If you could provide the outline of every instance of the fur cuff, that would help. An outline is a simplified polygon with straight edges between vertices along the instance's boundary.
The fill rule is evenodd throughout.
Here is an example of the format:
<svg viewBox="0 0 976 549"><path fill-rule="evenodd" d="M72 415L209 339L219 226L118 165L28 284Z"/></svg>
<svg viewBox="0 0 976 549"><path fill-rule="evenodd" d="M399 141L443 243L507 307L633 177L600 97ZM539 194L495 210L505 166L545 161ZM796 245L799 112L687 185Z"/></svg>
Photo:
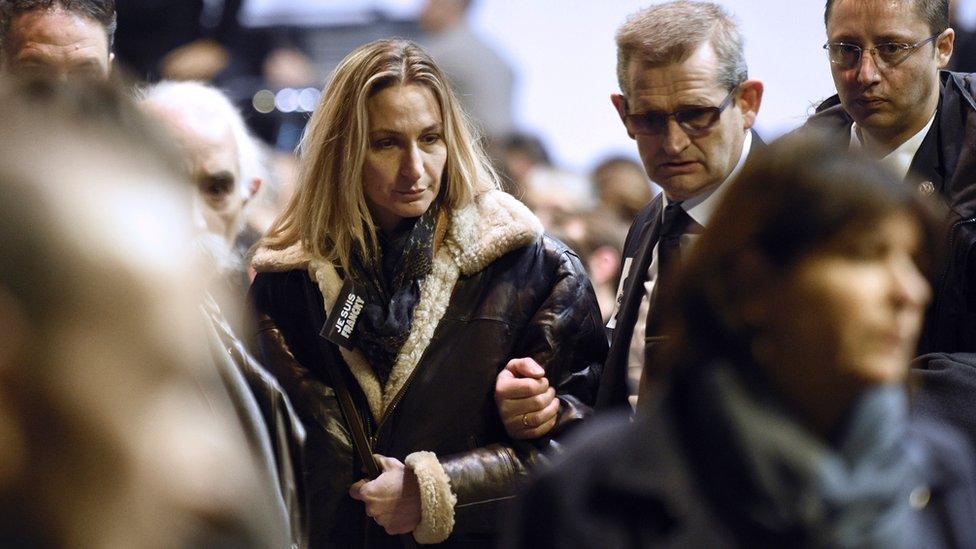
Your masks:
<svg viewBox="0 0 976 549"><path fill-rule="evenodd" d="M405 460L405 465L411 468L417 476L421 499L422 513L421 521L412 534L419 544L431 544L443 542L452 532L454 525L454 507L457 500L450 487L450 480L434 453L426 450L409 454Z"/></svg>

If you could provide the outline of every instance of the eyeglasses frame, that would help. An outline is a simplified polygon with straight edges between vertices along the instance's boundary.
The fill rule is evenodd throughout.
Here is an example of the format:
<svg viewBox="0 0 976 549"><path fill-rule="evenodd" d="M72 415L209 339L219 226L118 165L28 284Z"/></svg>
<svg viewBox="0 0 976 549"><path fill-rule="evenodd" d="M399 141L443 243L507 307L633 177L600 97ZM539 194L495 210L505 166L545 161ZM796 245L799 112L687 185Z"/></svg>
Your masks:
<svg viewBox="0 0 976 549"><path fill-rule="evenodd" d="M676 123L687 135L697 137L705 134L715 127L725 109L731 105L740 86L741 85L737 84L731 88L729 92L719 105L715 106L701 107L689 107L693 109L698 109L715 110L716 115L713 122L706 127L699 129L686 126L676 119L677 114L683 110L689 110L689 108L680 108L676 111L664 113L664 122L662 129L667 128L667 123L669 119L674 118ZM645 112L628 114L624 117L628 123L631 118L638 118L644 116L653 111L645 111ZM664 134L664 131L658 133L646 132L632 132L635 134L659 136Z"/></svg>
<svg viewBox="0 0 976 549"><path fill-rule="evenodd" d="M859 66L862 61L865 52L871 53L875 64L880 70L896 66L904 61L926 44L935 40L941 36L945 31L944 30L914 44L895 42L887 42L876 45L870 48L864 48L858 45L844 42L827 42L822 47L827 53L829 62L846 68L853 68ZM831 59L829 48L832 46L846 46L855 48L858 52L857 57L848 67ZM890 45L900 46L906 52L904 56L894 64L882 63L877 56L878 48Z"/></svg>

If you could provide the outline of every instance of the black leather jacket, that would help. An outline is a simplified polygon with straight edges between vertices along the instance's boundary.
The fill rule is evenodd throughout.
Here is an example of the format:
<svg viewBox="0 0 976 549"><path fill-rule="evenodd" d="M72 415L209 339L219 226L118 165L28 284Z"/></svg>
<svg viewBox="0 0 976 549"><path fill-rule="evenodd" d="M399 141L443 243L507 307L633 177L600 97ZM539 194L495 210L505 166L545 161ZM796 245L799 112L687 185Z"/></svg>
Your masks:
<svg viewBox="0 0 976 549"><path fill-rule="evenodd" d="M287 391L308 432L305 475L312 546L366 547L395 547L400 544L365 515L362 504L347 496L348 486L364 476L330 381L330 371L345 375L376 453L398 459L413 467L419 478L443 479L450 496L423 502L423 520L414 534L421 543L446 539L445 545L492 546L500 506L511 498L528 465L552 439L518 442L507 438L493 399L495 378L510 358L530 356L543 365L563 404L557 431L589 414L607 347L596 299L578 257L560 242L542 234L538 221L520 204L506 194L492 191L461 211L452 212L447 236L435 256L433 272L425 280L409 337L386 386L381 388L361 355L318 343L317 307L330 306L340 282L334 268L310 261L295 249L258 251L253 262L259 271L250 295L261 317L258 342L262 358ZM437 459L424 465L410 458L433 452ZM454 524L431 533L430 520Z"/></svg>

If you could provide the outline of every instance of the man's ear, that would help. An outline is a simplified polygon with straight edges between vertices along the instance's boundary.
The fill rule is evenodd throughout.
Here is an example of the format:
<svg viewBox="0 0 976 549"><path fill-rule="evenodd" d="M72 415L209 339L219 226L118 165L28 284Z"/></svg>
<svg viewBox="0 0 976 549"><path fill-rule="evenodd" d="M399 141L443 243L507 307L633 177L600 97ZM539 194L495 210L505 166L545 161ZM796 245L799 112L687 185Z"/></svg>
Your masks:
<svg viewBox="0 0 976 549"><path fill-rule="evenodd" d="M947 28L936 41L936 50L938 61L938 67L942 69L946 68L953 52L954 46L954 30L951 28Z"/></svg>
<svg viewBox="0 0 976 549"><path fill-rule="evenodd" d="M246 196L244 202L246 204L256 195L260 188L262 184L262 179L258 177L254 177L251 181L248 187Z"/></svg>
<svg viewBox="0 0 976 549"><path fill-rule="evenodd" d="M622 123L624 123L626 128L625 120L628 112L626 98L621 94L615 93L610 95L611 101L617 112L620 118ZM636 137L628 129L627 133L632 139Z"/></svg>
<svg viewBox="0 0 976 549"><path fill-rule="evenodd" d="M737 102L743 114L744 122L744 129L750 129L754 124L761 105L764 87L761 81L757 80L747 80L739 85L740 90Z"/></svg>

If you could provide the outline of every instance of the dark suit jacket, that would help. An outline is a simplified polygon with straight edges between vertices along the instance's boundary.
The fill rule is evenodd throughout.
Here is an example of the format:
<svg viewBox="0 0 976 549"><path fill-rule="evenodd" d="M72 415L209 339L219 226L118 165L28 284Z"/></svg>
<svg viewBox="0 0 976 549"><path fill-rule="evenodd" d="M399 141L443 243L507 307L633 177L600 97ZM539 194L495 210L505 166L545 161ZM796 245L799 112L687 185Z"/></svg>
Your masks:
<svg viewBox="0 0 976 549"><path fill-rule="evenodd" d="M913 185L928 182L938 191L950 209L950 227L945 238L947 255L945 264L932 282L934 294L919 343L919 354L934 352L976 352L976 98L976 75L943 71L940 75L940 99L937 114L910 167L906 182ZM850 139L852 120L834 96L823 103L804 126L818 129L842 142Z"/></svg>
<svg viewBox="0 0 976 549"><path fill-rule="evenodd" d="M621 273L622 291L616 313L614 328L607 330L611 345L603 371L596 406L600 409L627 404L628 390L627 376L629 349L644 292L644 284L652 256L652 250L658 241L663 209L663 193L659 193L636 216L624 242L623 257L632 259L628 269ZM752 130L752 144L747 161L755 156L757 152L765 148L765 144L756 132Z"/></svg>

